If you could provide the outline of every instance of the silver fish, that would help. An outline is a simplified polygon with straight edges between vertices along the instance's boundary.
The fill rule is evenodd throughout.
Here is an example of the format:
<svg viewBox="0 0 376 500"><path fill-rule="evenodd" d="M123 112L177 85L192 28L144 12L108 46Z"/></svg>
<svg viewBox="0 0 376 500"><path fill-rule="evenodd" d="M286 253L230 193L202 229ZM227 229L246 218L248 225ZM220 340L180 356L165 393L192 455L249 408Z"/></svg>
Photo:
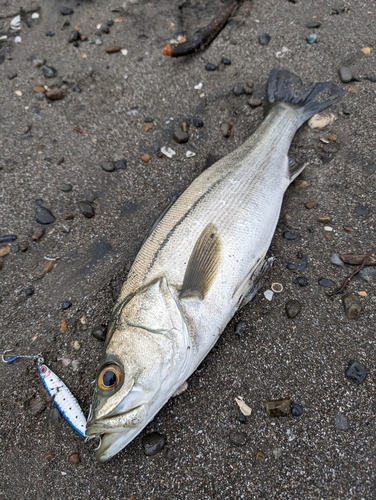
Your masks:
<svg viewBox="0 0 376 500"><path fill-rule="evenodd" d="M298 128L309 118L337 101L345 91L331 83L317 83L305 89L299 77L285 69L273 69L268 79L267 94L271 108L263 123L245 143L203 172L173 204L156 224L137 255L114 308L97 377L91 416L88 422L86 435L101 435L101 443L95 458L102 463L115 455L135 437L184 383L211 349L236 311L252 298L260 286L260 280L270 261L265 259L278 220L284 193L290 183L305 166L288 163L288 149Z"/></svg>

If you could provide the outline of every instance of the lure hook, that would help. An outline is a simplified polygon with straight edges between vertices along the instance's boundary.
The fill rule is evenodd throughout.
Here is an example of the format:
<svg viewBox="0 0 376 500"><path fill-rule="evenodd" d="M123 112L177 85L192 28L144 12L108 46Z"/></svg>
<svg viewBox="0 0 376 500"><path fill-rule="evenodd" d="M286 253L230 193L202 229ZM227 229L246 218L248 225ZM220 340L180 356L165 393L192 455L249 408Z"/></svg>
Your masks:
<svg viewBox="0 0 376 500"><path fill-rule="evenodd" d="M37 360L38 364L38 365L43 364L44 360L41 354L42 353L40 353L36 355L10 355L10 354L6 356L7 351L8 353L12 351L12 349L7 349L3 352L2 357L2 361L9 364L14 362L15 361L20 358L24 358L28 359Z"/></svg>

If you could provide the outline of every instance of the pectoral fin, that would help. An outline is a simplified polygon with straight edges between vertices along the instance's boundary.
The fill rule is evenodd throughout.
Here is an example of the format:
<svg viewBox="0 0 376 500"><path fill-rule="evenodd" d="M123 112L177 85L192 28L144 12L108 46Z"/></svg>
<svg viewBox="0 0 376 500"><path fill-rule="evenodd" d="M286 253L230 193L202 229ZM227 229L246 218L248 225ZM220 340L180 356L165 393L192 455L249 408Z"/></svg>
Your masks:
<svg viewBox="0 0 376 500"><path fill-rule="evenodd" d="M217 273L220 262L221 246L220 238L215 224L208 224L201 234L196 243L189 260L185 274L182 288L180 298L196 297L203 299L210 287Z"/></svg>

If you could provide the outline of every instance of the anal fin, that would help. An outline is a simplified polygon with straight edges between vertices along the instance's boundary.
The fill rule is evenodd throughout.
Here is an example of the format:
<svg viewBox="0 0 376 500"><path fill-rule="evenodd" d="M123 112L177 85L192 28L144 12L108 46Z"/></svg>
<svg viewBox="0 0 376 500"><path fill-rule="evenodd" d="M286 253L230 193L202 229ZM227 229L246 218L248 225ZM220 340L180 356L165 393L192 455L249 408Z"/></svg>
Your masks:
<svg viewBox="0 0 376 500"><path fill-rule="evenodd" d="M288 157L288 163L290 178L290 182L292 182L304 169L307 163L304 161L299 161L299 162L293 158L289 156Z"/></svg>
<svg viewBox="0 0 376 500"><path fill-rule="evenodd" d="M262 286L263 280L266 274L271 268L274 262L274 257L269 258L260 260L256 265L250 272L238 287L234 293L234 298L237 294L239 302L238 308L240 309L253 299L253 298Z"/></svg>

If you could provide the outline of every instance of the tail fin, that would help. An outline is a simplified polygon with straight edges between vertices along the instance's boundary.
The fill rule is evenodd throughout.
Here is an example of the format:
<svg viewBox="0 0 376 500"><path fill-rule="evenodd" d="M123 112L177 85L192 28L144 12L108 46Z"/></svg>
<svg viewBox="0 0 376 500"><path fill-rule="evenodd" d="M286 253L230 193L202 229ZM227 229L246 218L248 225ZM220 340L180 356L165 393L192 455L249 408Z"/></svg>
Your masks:
<svg viewBox="0 0 376 500"><path fill-rule="evenodd" d="M270 73L267 85L267 93L268 99L271 104L281 101L290 103L302 109L300 126L307 120L315 114L320 112L339 100L346 93L343 89L334 84L329 82L319 83L315 83L306 88L300 77L284 68L275 68Z"/></svg>

